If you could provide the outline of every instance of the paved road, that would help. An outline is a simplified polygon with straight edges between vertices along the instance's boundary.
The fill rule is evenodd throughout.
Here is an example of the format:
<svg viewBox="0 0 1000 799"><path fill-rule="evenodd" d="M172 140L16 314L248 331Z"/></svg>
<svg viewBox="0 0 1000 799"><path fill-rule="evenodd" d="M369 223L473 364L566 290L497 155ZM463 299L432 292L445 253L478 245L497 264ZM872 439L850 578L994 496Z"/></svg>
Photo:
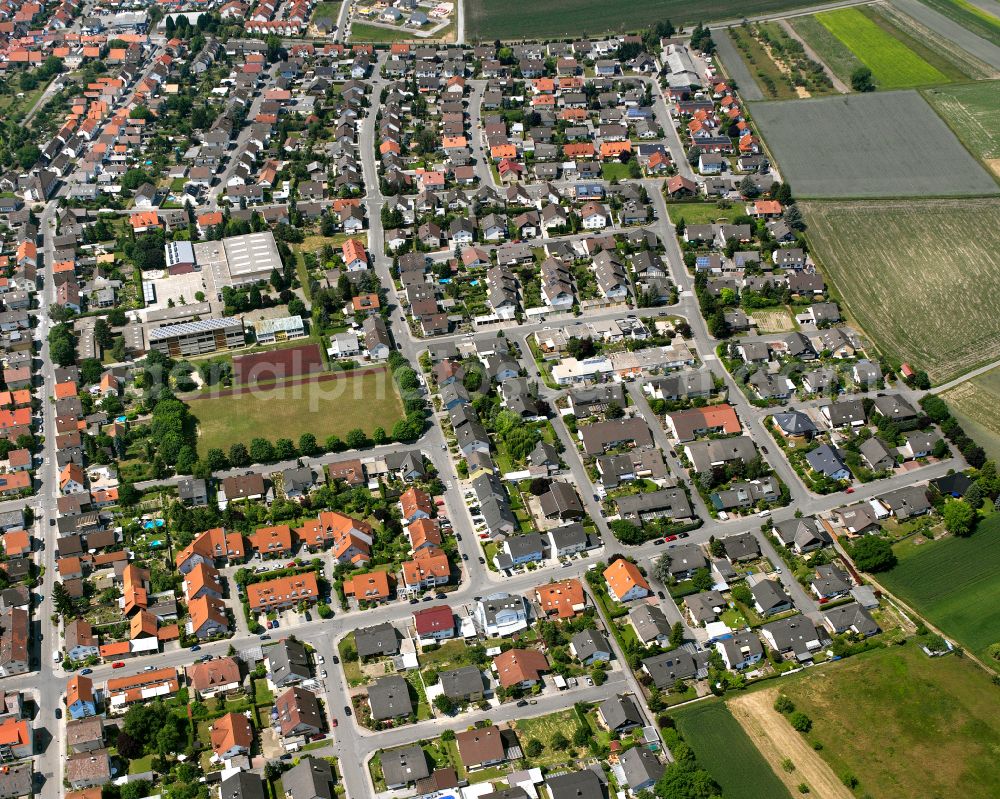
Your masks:
<svg viewBox="0 0 1000 799"><path fill-rule="evenodd" d="M998 360L967 373L946 383L936 386L931 389L931 393L938 394L946 391L974 378L987 373L999 367L1000 367L1000 360Z"/></svg>

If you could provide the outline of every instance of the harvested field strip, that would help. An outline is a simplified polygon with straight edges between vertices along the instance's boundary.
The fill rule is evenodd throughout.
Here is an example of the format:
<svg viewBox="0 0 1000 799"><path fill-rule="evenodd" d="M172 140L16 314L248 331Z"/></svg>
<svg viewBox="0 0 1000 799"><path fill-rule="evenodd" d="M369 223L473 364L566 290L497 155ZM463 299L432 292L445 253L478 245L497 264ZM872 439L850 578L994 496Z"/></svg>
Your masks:
<svg viewBox="0 0 1000 799"><path fill-rule="evenodd" d="M817 19L857 56L859 60L871 69L876 83L880 88L901 88L948 82L947 76L915 53L897 38L891 35L870 18L854 7L816 14Z"/></svg>
<svg viewBox="0 0 1000 799"><path fill-rule="evenodd" d="M729 34L737 50L746 62L749 69L765 97L776 99L794 99L798 97L797 92L779 66L753 34L749 27L740 26L729 29Z"/></svg>
<svg viewBox="0 0 1000 799"><path fill-rule="evenodd" d="M789 19L791 26L812 48L832 72L844 82L849 85L852 72L858 67L862 65L860 60L833 33L817 20L815 16L803 16Z"/></svg>
<svg viewBox="0 0 1000 799"><path fill-rule="evenodd" d="M995 566L1000 560L1000 513L994 513L980 523L975 533L969 538L947 538L922 544L919 548L903 550L901 558L896 568L878 577L884 586L927 617L929 621L981 658L989 645L1000 641L1000 573Z"/></svg>
<svg viewBox="0 0 1000 799"><path fill-rule="evenodd" d="M813 252L839 293L847 309L878 349L927 370L933 382L942 383L994 359L1000 348L1000 320L993 297L1000 268L1000 199L972 200L844 203L806 203L805 208Z"/></svg>
<svg viewBox="0 0 1000 799"><path fill-rule="evenodd" d="M924 90L923 95L971 152L983 161L996 174L1000 175L1000 81L983 81L974 83Z"/></svg>
<svg viewBox="0 0 1000 799"><path fill-rule="evenodd" d="M975 439L986 451L988 456L996 460L1000 460L1000 380L1000 367L987 373L974 378L946 392L942 396L948 403L950 409L962 425L968 435Z"/></svg>
<svg viewBox="0 0 1000 799"><path fill-rule="evenodd" d="M953 65L962 73L976 80L997 78L1000 74L1000 70L965 50L957 43L910 16L888 2L880 2L873 7L899 31L907 36L907 43L919 54L934 64L933 57L944 58L946 64ZM920 49L915 49L914 42L919 43Z"/></svg>
<svg viewBox="0 0 1000 799"><path fill-rule="evenodd" d="M982 9L964 0L921 0L924 4L965 27L977 35L995 44L1000 46L1000 20Z"/></svg>
<svg viewBox="0 0 1000 799"><path fill-rule="evenodd" d="M799 784L804 782L809 787L810 795L823 799L853 799L852 793L844 786L831 769L808 744L805 736L793 729L786 718L773 709L774 700L778 693L777 688L751 693L729 701L728 706L733 715L770 765L775 774L797 795ZM786 758L795 765L795 772L788 773L782 767L782 762Z"/></svg>
<svg viewBox="0 0 1000 799"><path fill-rule="evenodd" d="M946 57L934 48L928 47L926 42L919 36L910 35L902 28L894 23L884 12L886 4L861 7L860 12L877 26L886 34L902 44L919 58L943 74L950 80L963 80L972 76L956 65L954 61Z"/></svg>
<svg viewBox="0 0 1000 799"><path fill-rule="evenodd" d="M719 784L726 799L787 799L789 792L722 701L706 701L689 705L671 713L684 740L692 748L699 764L706 769Z"/></svg>
<svg viewBox="0 0 1000 799"><path fill-rule="evenodd" d="M750 69L733 40L728 29L720 29L713 32L713 38L716 43L718 57L727 74L732 82L739 87L740 93L746 101L759 100L764 99L764 93L754 78Z"/></svg>

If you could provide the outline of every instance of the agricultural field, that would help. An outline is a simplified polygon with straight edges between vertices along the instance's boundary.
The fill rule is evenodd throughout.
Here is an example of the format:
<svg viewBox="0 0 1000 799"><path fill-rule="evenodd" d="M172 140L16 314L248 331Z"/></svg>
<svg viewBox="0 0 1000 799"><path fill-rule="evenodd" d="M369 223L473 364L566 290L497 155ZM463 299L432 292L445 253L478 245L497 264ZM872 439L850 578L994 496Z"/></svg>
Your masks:
<svg viewBox="0 0 1000 799"><path fill-rule="evenodd" d="M729 36L761 91L763 97L776 100L795 99L800 96L795 87L779 64L768 52L755 34L755 29L748 25L731 27L728 32Z"/></svg>
<svg viewBox="0 0 1000 799"><path fill-rule="evenodd" d="M933 56L917 53L916 49L923 49L920 45L903 41L908 37L877 14L867 14L857 8L847 8L816 14L817 20L848 48L861 62L870 68L877 86L884 89L904 88L948 82L950 78L945 69L929 62ZM953 66L951 78L962 75Z"/></svg>
<svg viewBox="0 0 1000 799"><path fill-rule="evenodd" d="M1000 19L967 0L921 0L924 4L961 25L980 37L1000 46Z"/></svg>
<svg viewBox="0 0 1000 799"><path fill-rule="evenodd" d="M879 350L927 371L933 382L940 384L995 359L1000 348L1000 320L992 297L1000 267L1000 199L969 200L803 204L812 250L849 313Z"/></svg>
<svg viewBox="0 0 1000 799"><path fill-rule="evenodd" d="M691 747L699 764L709 772L723 790L723 799L787 799L789 792L777 777L749 737L722 702L702 702L676 710L671 713L683 738Z"/></svg>
<svg viewBox="0 0 1000 799"><path fill-rule="evenodd" d="M951 656L928 658L913 639L902 646L873 650L824 669L809 669L782 682L781 689L814 723L808 736L792 733L800 738L823 744L819 754L839 777L850 774L858 780L857 795L881 799L958 796L979 797L1000 796L1000 771L996 768L995 753L1000 743L1000 693L983 671L967 659Z"/></svg>
<svg viewBox="0 0 1000 799"><path fill-rule="evenodd" d="M788 21L797 34L804 39L834 74L849 85L851 73L858 67L863 63L827 28L817 20L816 15L792 17Z"/></svg>
<svg viewBox="0 0 1000 799"><path fill-rule="evenodd" d="M1000 558L1000 513L993 513L982 520L972 536L964 539L949 537L924 543L917 547L898 546L899 563L894 569L880 576L880 580L887 588L913 607L947 635L951 636L961 645L982 658L989 659L984 653L991 644L1000 642L1000 571L996 568Z"/></svg>
<svg viewBox="0 0 1000 799"><path fill-rule="evenodd" d="M773 99L791 99L825 95L836 93L831 80L823 66L806 56L802 43L792 37L779 22L765 22L756 24L747 23L729 29L728 33L733 45L745 62L763 96ZM732 58L723 51L727 66L732 67Z"/></svg>
<svg viewBox="0 0 1000 799"><path fill-rule="evenodd" d="M1000 177L1000 81L984 81L974 83L924 90L924 97L938 112L968 149L996 174Z"/></svg>
<svg viewBox="0 0 1000 799"><path fill-rule="evenodd" d="M850 95L788 102L759 102L750 104L752 114L783 175L800 198L856 198L990 195L998 193L998 183L965 148L941 119L915 90Z"/></svg>
<svg viewBox="0 0 1000 799"><path fill-rule="evenodd" d="M746 0L742 3L731 0L631 0L625 14L620 4L603 0L551 0L545 4L531 0L468 0L466 10L466 34L469 41L491 41L498 38L509 40L553 37L588 36L611 32L636 31L668 18L677 26L715 20L746 17L809 5L805 0Z"/></svg>
<svg viewBox="0 0 1000 799"><path fill-rule="evenodd" d="M388 433L396 422L403 418L402 404L388 370L380 369L353 376L340 374L289 380L270 388L247 391L234 391L222 396L185 397L192 414L198 421L198 450L203 457L211 447L227 450L234 442L248 445L254 437L264 437L272 441L282 437L297 441L301 433L312 433L321 441L334 434L343 439L350 430L359 429L370 435L376 427L381 427Z"/></svg>
<svg viewBox="0 0 1000 799"><path fill-rule="evenodd" d="M745 101L765 100L764 94L754 78L747 62L742 56L733 40L731 33L732 29L720 29L713 32L713 39L716 45L716 55L717 61L724 69L730 80L739 87L740 93Z"/></svg>
<svg viewBox="0 0 1000 799"><path fill-rule="evenodd" d="M984 374L971 379L946 392L942 396L947 402L950 410L969 435L977 441L986 451L989 457L1000 461L1000 414L997 410L1000 406L1000 366Z"/></svg>

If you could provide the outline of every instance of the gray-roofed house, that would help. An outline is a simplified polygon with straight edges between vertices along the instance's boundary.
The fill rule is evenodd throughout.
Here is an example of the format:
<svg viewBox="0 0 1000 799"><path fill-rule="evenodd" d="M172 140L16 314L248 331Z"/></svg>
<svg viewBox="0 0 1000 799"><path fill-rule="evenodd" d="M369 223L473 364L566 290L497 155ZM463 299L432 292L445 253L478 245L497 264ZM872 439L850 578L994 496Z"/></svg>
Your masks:
<svg viewBox="0 0 1000 799"><path fill-rule="evenodd" d="M645 747L639 746L626 751L619 756L619 763L629 788L633 795L645 789L651 788L662 776L665 768L654 753Z"/></svg>
<svg viewBox="0 0 1000 799"><path fill-rule="evenodd" d="M774 532L784 546L789 547L798 554L804 554L821 548L832 542L829 535L821 523L813 517L795 518L775 523Z"/></svg>
<svg viewBox="0 0 1000 799"><path fill-rule="evenodd" d="M815 568L815 576L810 585L810 589L819 600L826 601L845 596L850 592L851 583L847 574L835 564L823 564Z"/></svg>
<svg viewBox="0 0 1000 799"><path fill-rule="evenodd" d="M361 659L390 656L398 654L401 636L396 628L387 621L371 627L360 628L355 631L355 644L358 654Z"/></svg>
<svg viewBox="0 0 1000 799"><path fill-rule="evenodd" d="M651 677L656 687L662 690L667 690L671 688L680 680L686 680L698 678L707 674L707 658L702 657L705 653L697 653L697 657L685 649L676 649L666 653L644 659L641 664L642 670Z"/></svg>
<svg viewBox="0 0 1000 799"><path fill-rule="evenodd" d="M786 657L790 656L801 662L813 659L811 654L822 646L821 636L815 625L807 616L795 615L771 622L761 627L760 631L770 647Z"/></svg>
<svg viewBox="0 0 1000 799"><path fill-rule="evenodd" d="M621 734L644 725L645 721L636 703L630 694L612 695L600 703L597 709L598 718L602 726L610 732L616 734Z"/></svg>
<svg viewBox="0 0 1000 799"><path fill-rule="evenodd" d="M271 683L279 688L295 684L312 677L312 672L307 651L303 643L295 639L287 638L268 648L266 658L268 670L268 677Z"/></svg>
<svg viewBox="0 0 1000 799"><path fill-rule="evenodd" d="M858 452L873 471L885 471L893 469L896 464L894 449L889 447L880 438L873 436L862 443Z"/></svg>
<svg viewBox="0 0 1000 799"><path fill-rule="evenodd" d="M704 441L696 441L685 445L684 450L695 471L699 473L707 472L715 467L739 461L747 463L757 456L756 448L752 440L745 436L727 438Z"/></svg>
<svg viewBox="0 0 1000 799"><path fill-rule="evenodd" d="M762 615L767 616L791 610L793 606L791 600L778 583L769 579L764 579L751 586L751 592L753 596L755 609Z"/></svg>
<svg viewBox="0 0 1000 799"><path fill-rule="evenodd" d="M833 428L846 427L858 427L864 424L866 420L864 406L861 400L839 400L821 408L822 412Z"/></svg>
<svg viewBox="0 0 1000 799"><path fill-rule="evenodd" d="M816 425L808 415L799 411L791 411L782 413L775 413L772 418L775 425L785 437L796 437L811 438L817 431Z"/></svg>
<svg viewBox="0 0 1000 799"><path fill-rule="evenodd" d="M760 556L760 547L756 538L750 532L743 532L724 537L722 541L727 557L733 562L736 562L755 559Z"/></svg>
<svg viewBox="0 0 1000 799"><path fill-rule="evenodd" d="M374 720L379 721L398 718L411 715L415 710L409 692L409 685L404 678L396 675L390 675L377 679L368 689L368 703Z"/></svg>
<svg viewBox="0 0 1000 799"><path fill-rule="evenodd" d="M656 491L619 497L616 502L621 518L636 524L640 524L651 519L668 517L674 519L689 519L694 515L687 494L680 488L667 488Z"/></svg>
<svg viewBox="0 0 1000 799"><path fill-rule="evenodd" d="M588 545L587 533L582 525L577 523L550 528L547 532L549 546L552 557L562 557L585 551Z"/></svg>
<svg viewBox="0 0 1000 799"><path fill-rule="evenodd" d="M900 521L928 513L931 508L925 489L919 486L905 486L880 496L878 500Z"/></svg>
<svg viewBox="0 0 1000 799"><path fill-rule="evenodd" d="M260 776L252 772L246 771L241 771L232 775L221 782L220 793L220 799L265 799L265 793L264 784Z"/></svg>
<svg viewBox="0 0 1000 799"><path fill-rule="evenodd" d="M281 781L287 799L334 799L334 774L329 762L323 759L306 756L295 766L282 774Z"/></svg>
<svg viewBox="0 0 1000 799"><path fill-rule="evenodd" d="M601 779L594 770L584 769L580 771L565 773L547 777L546 782L551 799L605 799L605 789Z"/></svg>
<svg viewBox="0 0 1000 799"><path fill-rule="evenodd" d="M658 645L664 646L669 642L671 631L671 626L661 608L655 605L642 604L629 611L629 621L637 636L644 646Z"/></svg>
<svg viewBox="0 0 1000 799"><path fill-rule="evenodd" d="M387 788L393 790L403 788L428 777L430 773L425 752L419 745L414 744L382 752L380 758L383 775Z"/></svg>
<svg viewBox="0 0 1000 799"><path fill-rule="evenodd" d="M666 551L670 558L669 572L672 577L680 580L689 578L699 569L706 568L708 563L705 555L701 548L694 544L676 545Z"/></svg>
<svg viewBox="0 0 1000 799"><path fill-rule="evenodd" d="M857 603L851 603L830 610L823 614L823 624L831 634L853 633L865 637L869 637L880 632L880 627L867 610Z"/></svg>
<svg viewBox="0 0 1000 799"><path fill-rule="evenodd" d="M705 623L716 621L721 613L728 607L728 603L719 591L711 590L687 596L683 599L685 606L693 622L699 626Z"/></svg>
<svg viewBox="0 0 1000 799"><path fill-rule="evenodd" d="M443 671L439 673L440 682L445 696L453 700L463 702L478 701L482 699L484 694L484 683L483 674L477 666L465 666L457 669Z"/></svg>
<svg viewBox="0 0 1000 799"><path fill-rule="evenodd" d="M568 483L558 481L552 481L547 492L539 497L539 502L543 515L548 519L556 518L564 521L581 519L586 515L581 501L572 485Z"/></svg>
<svg viewBox="0 0 1000 799"><path fill-rule="evenodd" d="M599 661L610 662L612 651L608 641L603 633L595 629L588 629L580 631L573 635L570 641L570 651L572 655L586 665L591 665Z"/></svg>
<svg viewBox="0 0 1000 799"><path fill-rule="evenodd" d="M848 480L851 476L850 471L844 462L838 449L827 444L823 444L806 454L806 460L812 471L834 480Z"/></svg>
<svg viewBox="0 0 1000 799"><path fill-rule="evenodd" d="M754 632L742 631L716 642L715 646L728 669L738 670L750 667L761 661L765 652L760 640Z"/></svg>

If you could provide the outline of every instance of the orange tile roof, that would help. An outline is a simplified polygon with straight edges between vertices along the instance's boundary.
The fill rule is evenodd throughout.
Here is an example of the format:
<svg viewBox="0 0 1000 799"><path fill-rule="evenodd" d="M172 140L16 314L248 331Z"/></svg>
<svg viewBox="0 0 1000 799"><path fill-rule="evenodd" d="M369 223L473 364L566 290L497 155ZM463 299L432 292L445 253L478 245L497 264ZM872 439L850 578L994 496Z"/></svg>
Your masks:
<svg viewBox="0 0 1000 799"><path fill-rule="evenodd" d="M535 597L541 608L546 615L554 615L561 619L571 618L583 610L586 600L583 587L579 580L573 579L569 579L558 582L552 583L536 588Z"/></svg>
<svg viewBox="0 0 1000 799"><path fill-rule="evenodd" d="M348 265L356 260L367 261L367 254L364 246L359 240L351 238L346 241L342 244L343 261Z"/></svg>
<svg viewBox="0 0 1000 799"><path fill-rule="evenodd" d="M54 393L55 399L63 399L77 396L78 392L77 384L73 381L66 381L61 383L57 383L54 388Z"/></svg>
<svg viewBox="0 0 1000 799"><path fill-rule="evenodd" d="M432 545L439 546L442 541L439 522L435 519L425 518L421 518L416 520L406 527L406 531L409 536L412 550L416 550L425 546Z"/></svg>
<svg viewBox="0 0 1000 799"><path fill-rule="evenodd" d="M152 227L156 227L160 225L160 221L156 211L144 211L131 214L130 221L133 229Z"/></svg>
<svg viewBox="0 0 1000 799"><path fill-rule="evenodd" d="M375 571L344 579L343 588L346 596L354 596L360 600L378 600L390 598L390 587L388 575L385 571Z"/></svg>
<svg viewBox="0 0 1000 799"><path fill-rule="evenodd" d="M491 147L491 156L494 160L504 158L516 158L517 154L517 149L515 145L511 144L499 144Z"/></svg>
<svg viewBox="0 0 1000 799"><path fill-rule="evenodd" d="M230 712L215 720L211 725L210 738L213 750L218 756L226 753L237 747L249 749L253 741L253 732L249 721L245 715L235 712Z"/></svg>
<svg viewBox="0 0 1000 799"><path fill-rule="evenodd" d="M21 555L29 551L31 547L31 542L29 533L25 530L13 530L4 534L4 544L5 554L9 557Z"/></svg>
<svg viewBox="0 0 1000 799"><path fill-rule="evenodd" d="M603 574L604 578L616 597L623 597L628 591L637 586L649 591L649 585L635 564L622 558L606 568Z"/></svg>
<svg viewBox="0 0 1000 799"><path fill-rule="evenodd" d="M130 640L147 636L155 637L157 632L158 624L157 617L145 610L141 610L130 619Z"/></svg>
<svg viewBox="0 0 1000 799"><path fill-rule="evenodd" d="M404 520L411 518L414 514L422 511L428 515L433 515L434 505L430 495L425 491L411 485L400 497L400 504Z"/></svg>
<svg viewBox="0 0 1000 799"><path fill-rule="evenodd" d="M602 159L615 158L626 152L631 152L632 148L630 140L623 141L601 142L600 153Z"/></svg>
<svg viewBox="0 0 1000 799"><path fill-rule="evenodd" d="M219 572L212 566L206 563L199 563L184 576L184 585L185 595L188 600L195 596L203 589L208 589L221 594L222 588L219 579Z"/></svg>
<svg viewBox="0 0 1000 799"><path fill-rule="evenodd" d="M580 142L576 143L571 143L563 145L563 154L568 158L577 158L593 156L595 151L592 143L588 142Z"/></svg>
<svg viewBox="0 0 1000 799"><path fill-rule="evenodd" d="M67 706L72 706L76 701L94 702L93 685L92 678L76 674L67 681L66 698Z"/></svg>
<svg viewBox="0 0 1000 799"><path fill-rule="evenodd" d="M524 649L511 649L494 658L493 663L497 673L499 681L503 687L509 688L527 681L538 681L541 672L549 671L549 664L544 654L538 650Z"/></svg>
<svg viewBox="0 0 1000 799"><path fill-rule="evenodd" d="M249 541L253 549L263 555L287 553L291 552L294 546L292 529L287 525L278 525L259 529L249 536Z"/></svg>
<svg viewBox="0 0 1000 799"><path fill-rule="evenodd" d="M451 569L446 554L436 547L432 546L417 552L413 560L404 562L402 566L403 583L408 586L415 586L426 580L432 579L450 578Z"/></svg>
<svg viewBox="0 0 1000 799"><path fill-rule="evenodd" d="M101 645L99 649L100 656L105 660L119 656L129 654L131 650L131 645L129 641L114 642Z"/></svg>
<svg viewBox="0 0 1000 799"><path fill-rule="evenodd" d="M316 602L319 594L316 574L310 571L305 573L276 578L265 582L249 584L246 589L248 604L253 611L283 605L294 605L303 600L310 602Z"/></svg>
<svg viewBox="0 0 1000 799"><path fill-rule="evenodd" d="M189 614L191 618L192 629L195 633L202 628L205 623L211 621L226 629L229 627L228 618L225 612L225 603L210 595L204 595L190 601L188 606Z"/></svg>
<svg viewBox="0 0 1000 799"><path fill-rule="evenodd" d="M175 556L175 564L178 568L190 558L195 555L201 556L205 560L213 563L215 559L225 559L242 560L245 556L246 551L244 537L239 532L227 533L224 528L214 528L198 535L191 543Z"/></svg>

